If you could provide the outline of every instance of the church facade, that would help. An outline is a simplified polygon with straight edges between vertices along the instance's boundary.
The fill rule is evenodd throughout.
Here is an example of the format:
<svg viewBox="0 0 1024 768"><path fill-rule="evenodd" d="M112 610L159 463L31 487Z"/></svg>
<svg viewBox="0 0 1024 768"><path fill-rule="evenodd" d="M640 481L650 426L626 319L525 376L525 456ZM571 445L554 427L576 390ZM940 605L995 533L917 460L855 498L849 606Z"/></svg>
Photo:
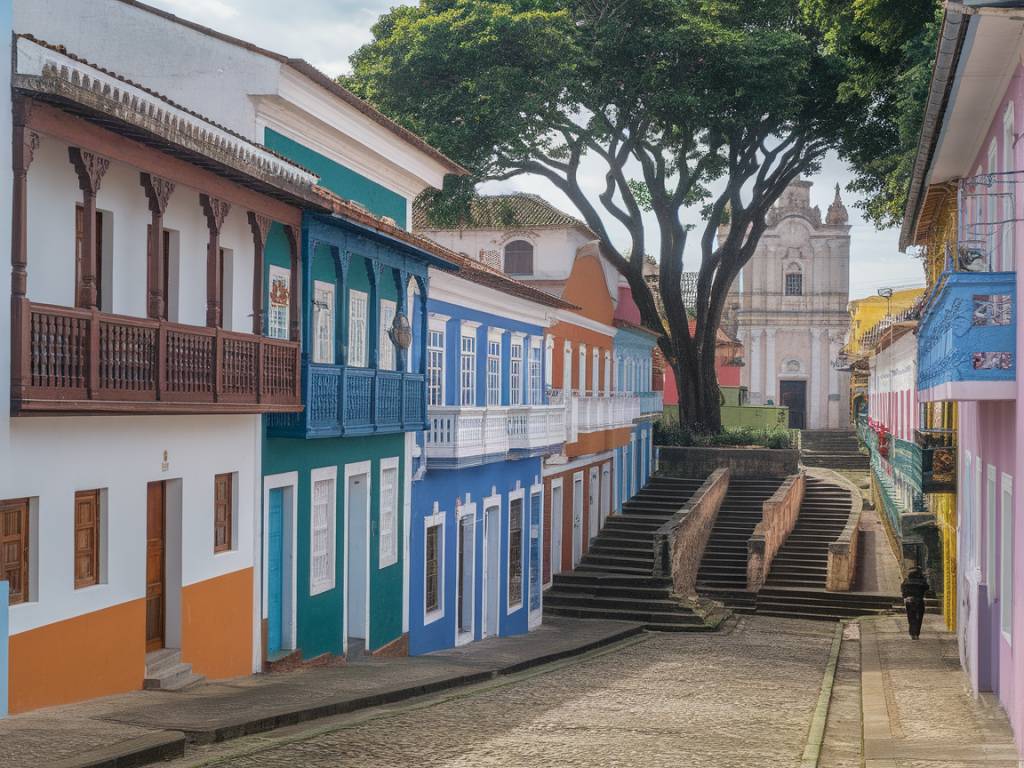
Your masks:
<svg viewBox="0 0 1024 768"><path fill-rule="evenodd" d="M755 252L732 288L723 325L739 339L746 353L746 365L742 368L741 385L748 388L751 405L784 405L790 408L790 427L805 429L848 428L849 396L848 374L834 368L848 326L850 225L838 188L823 220L819 206L811 206L812 182L798 179L789 186L768 215L768 226Z"/></svg>

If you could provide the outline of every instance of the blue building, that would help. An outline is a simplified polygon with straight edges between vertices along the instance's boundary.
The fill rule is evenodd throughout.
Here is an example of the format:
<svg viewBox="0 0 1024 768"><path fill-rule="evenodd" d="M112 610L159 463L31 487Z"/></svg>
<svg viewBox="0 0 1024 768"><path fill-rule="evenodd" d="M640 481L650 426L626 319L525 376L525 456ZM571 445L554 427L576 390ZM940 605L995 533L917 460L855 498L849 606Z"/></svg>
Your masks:
<svg viewBox="0 0 1024 768"><path fill-rule="evenodd" d="M540 623L542 606L543 506L542 456L560 452L566 440L566 406L549 404L545 383L545 330L554 320L554 311L571 305L466 259L457 275L432 271L425 344L428 423L412 491L410 558L409 651L416 655L489 637L521 634Z"/></svg>

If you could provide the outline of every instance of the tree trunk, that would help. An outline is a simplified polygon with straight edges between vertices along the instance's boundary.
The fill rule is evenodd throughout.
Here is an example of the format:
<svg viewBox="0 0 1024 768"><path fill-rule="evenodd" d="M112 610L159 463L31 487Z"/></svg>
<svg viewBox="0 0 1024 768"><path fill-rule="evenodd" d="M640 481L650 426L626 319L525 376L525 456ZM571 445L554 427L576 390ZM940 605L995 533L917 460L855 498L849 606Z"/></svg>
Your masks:
<svg viewBox="0 0 1024 768"><path fill-rule="evenodd" d="M680 424L693 434L718 434L721 430L720 394L715 371L714 352L709 357L696 350L697 365L693 366L685 365L683 356L678 356L670 363L675 377L678 394Z"/></svg>

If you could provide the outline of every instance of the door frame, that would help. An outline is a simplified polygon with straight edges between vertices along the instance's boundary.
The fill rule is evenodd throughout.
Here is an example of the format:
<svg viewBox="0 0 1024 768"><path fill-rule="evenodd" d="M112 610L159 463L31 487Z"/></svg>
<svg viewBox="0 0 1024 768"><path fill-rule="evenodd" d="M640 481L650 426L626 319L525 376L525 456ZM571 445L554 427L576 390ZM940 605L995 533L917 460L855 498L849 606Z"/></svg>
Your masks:
<svg viewBox="0 0 1024 768"><path fill-rule="evenodd" d="M789 384L801 384L803 388L803 401L802 416L803 426L798 428L809 429L808 394L809 386L807 377L789 378L780 378L778 381L778 402L780 406L785 405L783 398L783 393L784 385ZM792 423L792 408L789 411L789 423ZM793 429L798 427L789 427Z"/></svg>
<svg viewBox="0 0 1024 768"><path fill-rule="evenodd" d="M527 496L527 507L525 513L529 523L525 538L526 550L529 554L525 571L526 590L525 599L528 615L528 626L532 628L542 624L544 583L543 574L543 562L546 541L544 535L544 504L545 490L543 482L539 478L535 478L535 482L529 486ZM537 527L538 545L536 549L538 560L536 567L538 575L538 607L535 611L530 609L531 591L531 584L530 573L533 566L533 549L530 545L533 533L532 528L533 495L539 496L538 504Z"/></svg>
<svg viewBox="0 0 1024 768"><path fill-rule="evenodd" d="M558 477L551 480L550 489L550 527L551 533L550 552L549 579L545 584L552 585L554 574L562 572L562 548L564 539L562 527L564 523L564 477ZM558 490L559 504L557 510L554 503L556 486Z"/></svg>
<svg viewBox="0 0 1024 768"><path fill-rule="evenodd" d="M604 524L612 513L611 503L612 501L612 461L607 461L600 465L601 499L600 498L601 519L601 528L603 528Z"/></svg>
<svg viewBox="0 0 1024 768"><path fill-rule="evenodd" d="M162 571L160 580L161 586L160 600L162 609L161 624L161 635L158 645L151 647L149 636L148 615L148 605L146 612L147 617L146 626L145 650L146 654L167 648L168 628L168 566L167 484L165 480L155 480L147 482L146 491L147 508L146 513L147 524L146 531L147 552L146 575L146 600L148 604L148 564L148 543L150 538L149 523L149 492L150 486L159 485L161 489L161 514L162 518L161 527L161 565Z"/></svg>
<svg viewBox="0 0 1024 768"><path fill-rule="evenodd" d="M476 570L477 556L477 522L476 518L477 502L468 502L456 507L455 524L455 544L456 598L454 602L455 615L454 620L454 644L458 646L471 642L475 639L477 626L476 597L477 587ZM470 628L468 632L460 631L460 618L458 614L458 591L464 577L462 570L461 527L465 518L469 518L472 522L472 556L470 564L472 575L469 583L470 589L469 594L463 596L464 603L468 602L471 618ZM443 567L443 556L439 565Z"/></svg>
<svg viewBox="0 0 1024 768"><path fill-rule="evenodd" d="M350 495L348 491L350 479L366 475L366 497L365 578L364 629L366 634L364 649L368 654L371 650L370 636L371 632L370 612L371 598L371 513L373 508L372 501L372 460L344 464L343 528L344 534L342 552L343 557L342 580L343 586L342 601L342 654L348 654L349 622L349 553L351 542L349 537L350 525ZM312 494L312 478L310 492Z"/></svg>
<svg viewBox="0 0 1024 768"><path fill-rule="evenodd" d="M601 522L601 468L598 463L587 468L588 537L588 550L593 541L600 532Z"/></svg>
<svg viewBox="0 0 1024 768"><path fill-rule="evenodd" d="M282 488L283 496L282 524L283 538L282 546L285 561L282 565L282 575L284 579L282 586L282 649L297 649L297 563L296 504L299 478L299 473L295 471L265 476L263 480L263 507L261 537L261 615L264 620L269 619L268 607L268 570L269 546L268 537L269 525L270 491ZM261 655L266 652L261 626L259 631Z"/></svg>
<svg viewBox="0 0 1024 768"><path fill-rule="evenodd" d="M500 494L494 494L483 499L481 503L483 511L483 560L481 638L500 635L501 564L502 538L502 499ZM496 599L492 601L490 585L492 579L496 579ZM498 541L494 547L498 557L492 558L491 554L492 542L496 536ZM493 633L491 623L493 609Z"/></svg>
<svg viewBox="0 0 1024 768"><path fill-rule="evenodd" d="M583 469L573 473L572 515L571 520L572 542L571 557L572 569L576 568L583 556L583 523L582 519L586 493ZM580 515L580 525L576 526L576 516L577 482L579 483ZM580 543L577 549L577 537ZM577 560L577 550L580 554Z"/></svg>

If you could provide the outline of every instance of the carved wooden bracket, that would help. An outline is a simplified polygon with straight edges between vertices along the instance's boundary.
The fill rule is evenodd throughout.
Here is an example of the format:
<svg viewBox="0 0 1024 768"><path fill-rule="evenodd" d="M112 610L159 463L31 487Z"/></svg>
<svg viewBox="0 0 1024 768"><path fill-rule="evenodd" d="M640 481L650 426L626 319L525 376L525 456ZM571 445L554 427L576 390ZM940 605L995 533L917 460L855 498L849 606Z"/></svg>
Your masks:
<svg viewBox="0 0 1024 768"><path fill-rule="evenodd" d="M109 159L78 147L68 147L69 158L77 173L81 190L87 195L95 196L99 191L101 182L110 165Z"/></svg>
<svg viewBox="0 0 1024 768"><path fill-rule="evenodd" d="M208 226L210 230L211 237L219 237L222 226L231 208L231 203L221 199L202 193L200 196L200 202L203 210L206 217Z"/></svg>
<svg viewBox="0 0 1024 768"><path fill-rule="evenodd" d="M248 218L256 246L261 249L264 248L266 243L272 221L270 217L251 211L248 214Z"/></svg>
<svg viewBox="0 0 1024 768"><path fill-rule="evenodd" d="M254 258L252 298L253 312L252 310L253 333L259 335L263 334L264 308L264 250L272 221L269 217L250 211L248 217L254 240Z"/></svg>
<svg viewBox="0 0 1024 768"><path fill-rule="evenodd" d="M170 198L176 187L174 182L146 172L140 172L140 182L145 192L151 213L155 216L164 216Z"/></svg>

